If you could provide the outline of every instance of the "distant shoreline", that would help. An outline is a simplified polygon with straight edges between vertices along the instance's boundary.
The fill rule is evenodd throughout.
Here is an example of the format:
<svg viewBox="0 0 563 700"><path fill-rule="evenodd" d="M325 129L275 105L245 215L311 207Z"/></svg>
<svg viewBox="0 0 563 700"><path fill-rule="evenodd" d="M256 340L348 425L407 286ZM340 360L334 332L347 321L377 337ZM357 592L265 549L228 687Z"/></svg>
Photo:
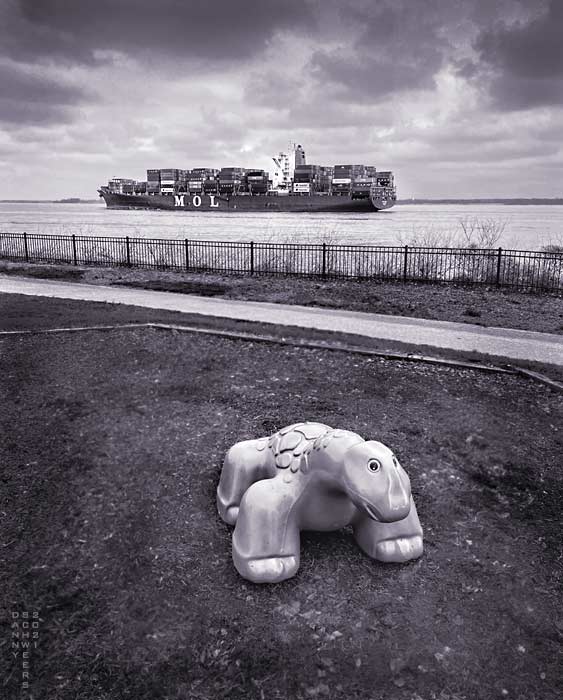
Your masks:
<svg viewBox="0 0 563 700"><path fill-rule="evenodd" d="M102 200L96 199L65 198L56 200L46 199L4 199L0 200L0 203L27 203L53 203L70 204L68 203L77 204L85 204L96 203Z"/></svg>
<svg viewBox="0 0 563 700"><path fill-rule="evenodd" d="M521 205L563 205L563 197L561 198L481 198L459 199L431 199L423 198L401 199L397 200L396 205L429 204L454 204L461 205L484 204ZM81 204L104 203L98 199L64 198L56 200L46 199L1 199L0 203L6 203L27 204L36 203L41 204L45 203L64 204Z"/></svg>
<svg viewBox="0 0 563 700"><path fill-rule="evenodd" d="M396 205L423 204L491 204L516 205L563 205L563 198L496 198L448 199L407 199L397 200Z"/></svg>

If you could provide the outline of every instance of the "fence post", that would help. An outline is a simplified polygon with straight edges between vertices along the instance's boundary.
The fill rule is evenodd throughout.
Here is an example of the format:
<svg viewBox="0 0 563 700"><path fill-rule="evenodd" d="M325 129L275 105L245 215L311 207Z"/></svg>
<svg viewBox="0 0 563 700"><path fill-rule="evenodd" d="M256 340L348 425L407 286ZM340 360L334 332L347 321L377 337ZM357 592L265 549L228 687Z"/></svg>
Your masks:
<svg viewBox="0 0 563 700"><path fill-rule="evenodd" d="M185 254L185 267L187 271L189 268L189 256L188 239L186 238L184 242Z"/></svg>
<svg viewBox="0 0 563 700"><path fill-rule="evenodd" d="M254 274L254 241L250 241L250 275Z"/></svg>
<svg viewBox="0 0 563 700"><path fill-rule="evenodd" d="M131 266L130 251L130 243L129 236L126 236L126 250L127 266L129 267Z"/></svg>
<svg viewBox="0 0 563 700"><path fill-rule="evenodd" d="M23 235L24 237L24 243L25 261L28 262L29 262L29 256L28 247L27 234L25 231Z"/></svg>
<svg viewBox="0 0 563 700"><path fill-rule="evenodd" d="M324 241L322 244L322 277L325 278L326 276L326 244Z"/></svg>
<svg viewBox="0 0 563 700"><path fill-rule="evenodd" d="M403 281L407 281L408 258L408 245L404 245L404 253L403 274Z"/></svg>
<svg viewBox="0 0 563 700"><path fill-rule="evenodd" d="M499 247L498 252L497 262L496 283L497 286L500 286L500 273L501 267L502 249L503 248Z"/></svg>
<svg viewBox="0 0 563 700"><path fill-rule="evenodd" d="M73 263L76 267L77 263L77 256L76 239L75 234L72 234L72 238L73 256Z"/></svg>

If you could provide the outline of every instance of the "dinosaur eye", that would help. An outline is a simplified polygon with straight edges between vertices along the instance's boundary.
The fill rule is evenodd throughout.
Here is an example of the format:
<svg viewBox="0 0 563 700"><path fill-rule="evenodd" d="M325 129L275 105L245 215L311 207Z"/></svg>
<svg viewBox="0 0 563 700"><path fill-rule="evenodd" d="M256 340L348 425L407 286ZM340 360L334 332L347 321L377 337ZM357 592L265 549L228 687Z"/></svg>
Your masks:
<svg viewBox="0 0 563 700"><path fill-rule="evenodd" d="M374 473L379 471L381 467L381 462L377 459L370 459L367 466L370 471Z"/></svg>

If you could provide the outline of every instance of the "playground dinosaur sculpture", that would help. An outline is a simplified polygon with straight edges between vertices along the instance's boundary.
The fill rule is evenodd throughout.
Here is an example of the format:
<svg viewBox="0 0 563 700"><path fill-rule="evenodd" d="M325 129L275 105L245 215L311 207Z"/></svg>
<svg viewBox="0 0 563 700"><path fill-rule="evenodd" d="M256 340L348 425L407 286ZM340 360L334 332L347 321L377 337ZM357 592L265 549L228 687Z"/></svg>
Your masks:
<svg viewBox="0 0 563 700"><path fill-rule="evenodd" d="M224 522L235 526L233 537L233 560L236 568L243 577L257 583L281 581L296 575L300 562L300 530L331 531L352 524L355 539L366 555L383 562L405 562L423 555L422 530L411 494L409 478L390 449L378 441L366 441L356 433L313 422L303 422L286 427L270 437L240 442L231 447L225 458L217 492L218 511Z"/></svg>

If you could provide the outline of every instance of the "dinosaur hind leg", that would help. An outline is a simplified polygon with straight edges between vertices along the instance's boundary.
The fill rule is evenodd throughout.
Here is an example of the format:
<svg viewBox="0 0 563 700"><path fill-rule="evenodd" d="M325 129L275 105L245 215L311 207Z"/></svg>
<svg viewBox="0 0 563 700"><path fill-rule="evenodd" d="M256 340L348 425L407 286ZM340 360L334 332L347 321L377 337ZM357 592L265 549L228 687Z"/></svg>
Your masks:
<svg viewBox="0 0 563 700"><path fill-rule="evenodd" d="M225 458L217 491L217 507L222 520L231 525L235 524L238 516L241 499L249 487L256 481L273 476L268 467L269 449L260 449L264 444L264 440L247 440L236 444L229 449Z"/></svg>

